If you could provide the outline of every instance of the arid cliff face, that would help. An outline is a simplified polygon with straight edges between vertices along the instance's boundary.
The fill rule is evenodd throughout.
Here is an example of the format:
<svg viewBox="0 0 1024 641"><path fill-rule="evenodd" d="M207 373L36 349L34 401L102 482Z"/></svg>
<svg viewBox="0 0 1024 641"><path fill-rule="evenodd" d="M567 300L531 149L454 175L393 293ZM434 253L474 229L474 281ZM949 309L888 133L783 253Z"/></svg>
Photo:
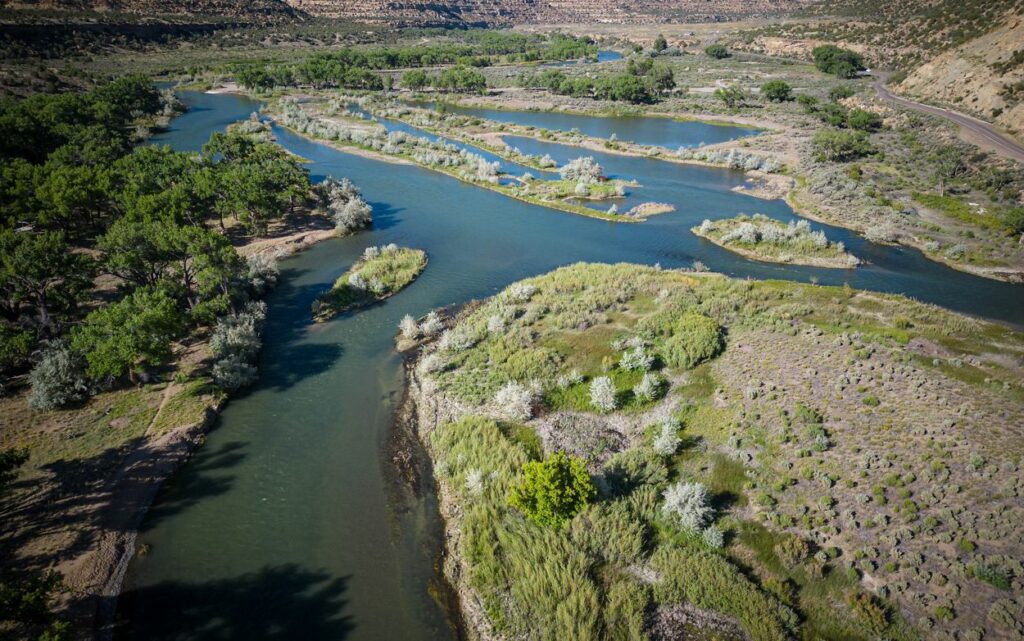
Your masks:
<svg viewBox="0 0 1024 641"><path fill-rule="evenodd" d="M1024 64L1021 58L1024 47L1024 16L1008 16L1005 24L983 36L942 54L913 71L897 89L907 94L928 100L951 104L959 109L992 121L1014 134L1020 139L1024 132Z"/></svg>
<svg viewBox="0 0 1024 641"><path fill-rule="evenodd" d="M638 24L670 21L715 22L748 17L785 14L812 4L814 0L601 0L595 2L580 0L255 0L186 0L180 3L154 0L2 0L4 7L110 11L138 14L212 15L242 18L288 18L306 15L367 22L401 25L506 25L530 23L584 23L605 22Z"/></svg>
<svg viewBox="0 0 1024 641"><path fill-rule="evenodd" d="M287 0L292 6L312 15L372 21L427 24L457 23L478 24L565 23L614 22L650 23L669 20L708 22L752 16L786 13L810 4L810 0L637 0L589 2L582 0L444 0L437 2L408 0Z"/></svg>

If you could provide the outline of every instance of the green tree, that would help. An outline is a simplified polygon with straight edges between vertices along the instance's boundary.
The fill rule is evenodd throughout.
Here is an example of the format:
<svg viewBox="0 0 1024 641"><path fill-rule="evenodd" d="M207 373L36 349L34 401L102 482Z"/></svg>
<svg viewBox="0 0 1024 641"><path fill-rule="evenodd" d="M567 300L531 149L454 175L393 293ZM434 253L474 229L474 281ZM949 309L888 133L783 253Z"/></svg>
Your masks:
<svg viewBox="0 0 1024 641"><path fill-rule="evenodd" d="M417 69L418 70L413 70L407 71L402 75L400 83L402 87L412 90L419 90L429 85L429 78L425 72Z"/></svg>
<svg viewBox="0 0 1024 641"><path fill-rule="evenodd" d="M668 65L661 64L657 64L652 67L648 77L655 91L661 92L668 91L675 88L676 84L673 71Z"/></svg>
<svg viewBox="0 0 1024 641"><path fill-rule="evenodd" d="M487 84L486 77L480 72L470 68L462 66L457 66L442 71L436 82L436 88L446 91L456 91L465 92L484 93L487 88Z"/></svg>
<svg viewBox="0 0 1024 641"><path fill-rule="evenodd" d="M659 34L654 41L653 46L654 51L659 52L665 51L668 47L667 41L663 35Z"/></svg>
<svg viewBox="0 0 1024 641"><path fill-rule="evenodd" d="M74 350L85 355L88 374L94 378L116 378L128 373L134 382L136 374L170 359L172 355L171 344L184 328L184 319L174 300L161 290L139 289L120 301L99 309L89 314L82 325L72 334L71 345Z"/></svg>
<svg viewBox="0 0 1024 641"><path fill-rule="evenodd" d="M872 149L866 133L858 131L822 130L816 133L812 140L812 145L814 149L816 159L822 162L826 161L841 162L852 160L870 154Z"/></svg>
<svg viewBox="0 0 1024 641"><path fill-rule="evenodd" d="M69 165L56 162L49 162L37 173L36 196L41 206L37 221L48 227L55 227L74 237L83 237L93 231L101 228L109 214L108 197L111 191L111 175L108 167L91 165Z"/></svg>
<svg viewBox="0 0 1024 641"><path fill-rule="evenodd" d="M563 452L556 452L543 461L531 461L524 465L519 483L512 487L509 499L509 504L520 510L532 521L540 525L555 527L562 527L591 501L597 492L583 461L576 457L569 457Z"/></svg>
<svg viewBox="0 0 1024 641"><path fill-rule="evenodd" d="M73 638L70 626L67 622L59 621L54 614L53 610L58 593L64 590L63 580L60 574L53 571L14 579L5 576L0 582L0 627L4 632L4 638L38 641L69 641Z"/></svg>
<svg viewBox="0 0 1024 641"><path fill-rule="evenodd" d="M89 256L72 250L60 232L17 232L8 229L0 231L0 315L9 322L32 327L37 336L58 334L63 324L75 317L79 303L92 286L94 262Z"/></svg>
<svg viewBox="0 0 1024 641"><path fill-rule="evenodd" d="M931 154L933 163L935 167L935 172L939 182L939 189L940 195L945 195L949 184L967 174L970 168L967 162L964 151L954 145L942 145L934 149Z"/></svg>
<svg viewBox="0 0 1024 641"><path fill-rule="evenodd" d="M106 269L134 287L159 288L171 294L198 320L207 320L225 312L244 297L244 292L237 291L246 265L226 237L216 232L189 225L179 225L171 221L135 222L122 218L100 239L98 245L105 252L104 263Z"/></svg>
<svg viewBox="0 0 1024 641"><path fill-rule="evenodd" d="M10 449L0 451L0 495L6 492L11 482L17 478L18 470L29 458L29 454L28 450L22 449Z"/></svg>
<svg viewBox="0 0 1024 641"><path fill-rule="evenodd" d="M217 196L214 207L223 225L224 216L236 216L252 234L261 235L266 233L270 220L282 217L297 201L309 195L309 175L297 160L278 145L260 141L244 133L230 132L226 134L215 133L203 149L203 155L215 168Z"/></svg>
<svg viewBox="0 0 1024 641"><path fill-rule="evenodd" d="M1006 226L1012 233L1024 235L1024 207L1015 207L1006 211L1003 215L1003 221Z"/></svg>
<svg viewBox="0 0 1024 641"><path fill-rule="evenodd" d="M789 84L781 80L772 80L763 84L760 89L761 93L767 100L775 102L785 102L793 99L792 93L792 89Z"/></svg>
<svg viewBox="0 0 1024 641"><path fill-rule="evenodd" d="M864 69L863 58L860 54L848 49L844 49L830 44L813 48L812 54L816 67L822 72L835 75L841 78L851 78L856 77L857 73Z"/></svg>
<svg viewBox="0 0 1024 641"><path fill-rule="evenodd" d="M706 55L716 59L723 59L729 57L731 55L726 46L721 44L713 44L707 47L706 47L704 51Z"/></svg>

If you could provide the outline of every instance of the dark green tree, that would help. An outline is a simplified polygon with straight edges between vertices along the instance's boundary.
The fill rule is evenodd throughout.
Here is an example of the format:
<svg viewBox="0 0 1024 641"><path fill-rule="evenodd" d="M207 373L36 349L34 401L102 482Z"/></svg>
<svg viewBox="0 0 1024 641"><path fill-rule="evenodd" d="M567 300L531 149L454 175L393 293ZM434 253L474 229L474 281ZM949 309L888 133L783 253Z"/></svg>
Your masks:
<svg viewBox="0 0 1024 641"><path fill-rule="evenodd" d="M721 44L713 44L705 48L705 54L713 58L722 59L729 57L731 55L726 46Z"/></svg>
<svg viewBox="0 0 1024 641"><path fill-rule="evenodd" d="M792 93L792 89L789 84L781 80L772 80L763 84L760 89L762 95L767 100L775 102L785 102L793 99Z"/></svg>
<svg viewBox="0 0 1024 641"><path fill-rule="evenodd" d="M136 374L170 359L172 355L172 343L180 334L184 327L184 318L174 300L163 291L146 288L137 290L118 302L99 309L89 314L82 325L72 334L71 345L73 349L85 355L88 375L97 379L120 377L127 373L134 382Z"/></svg>
<svg viewBox="0 0 1024 641"><path fill-rule="evenodd" d="M94 262L88 255L73 251L60 232L20 232L0 229L0 316L13 324L30 327L37 337L58 334L66 323L76 317L78 305L93 284Z"/></svg>
<svg viewBox="0 0 1024 641"><path fill-rule="evenodd" d="M864 69L863 58L860 54L848 49L844 49L831 44L818 46L812 50L812 56L816 66L820 71L843 78L851 78L856 77L857 73Z"/></svg>

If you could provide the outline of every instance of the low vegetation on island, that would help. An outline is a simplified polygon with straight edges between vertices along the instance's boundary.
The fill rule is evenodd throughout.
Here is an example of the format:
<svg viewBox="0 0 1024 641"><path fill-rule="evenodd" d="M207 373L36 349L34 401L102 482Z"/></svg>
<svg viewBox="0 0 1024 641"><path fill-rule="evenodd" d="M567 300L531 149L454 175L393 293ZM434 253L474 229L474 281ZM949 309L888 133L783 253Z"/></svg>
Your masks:
<svg viewBox="0 0 1024 641"><path fill-rule="evenodd" d="M439 316L403 321L403 336L422 345L411 379L420 430L434 463L448 535L448 574L456 583L467 621L483 638L672 639L696 626L728 639L780 640L798 638L919 639L919 626L1012 630L1022 619L1006 587L1022 576L1011 551L1021 546L1020 442L1013 430L1024 418L1020 365L1024 334L895 296L775 281L757 282L631 265L578 264L512 285L491 299L469 306L445 326Z"/></svg>
<svg viewBox="0 0 1024 641"><path fill-rule="evenodd" d="M324 321L342 312L386 299L412 283L427 266L427 254L422 250L399 247L393 243L382 247L372 246L367 248L362 256L346 273L339 277L331 289L316 300L313 305L313 315L316 321Z"/></svg>
<svg viewBox="0 0 1024 641"><path fill-rule="evenodd" d="M742 214L733 218L713 221L706 219L698 226L691 229L693 233L718 245L747 257L768 262L808 265L822 267L851 268L860 264L860 260L847 251L843 243L830 241L822 231L812 231L809 222L805 220L783 223L761 214L750 216Z"/></svg>

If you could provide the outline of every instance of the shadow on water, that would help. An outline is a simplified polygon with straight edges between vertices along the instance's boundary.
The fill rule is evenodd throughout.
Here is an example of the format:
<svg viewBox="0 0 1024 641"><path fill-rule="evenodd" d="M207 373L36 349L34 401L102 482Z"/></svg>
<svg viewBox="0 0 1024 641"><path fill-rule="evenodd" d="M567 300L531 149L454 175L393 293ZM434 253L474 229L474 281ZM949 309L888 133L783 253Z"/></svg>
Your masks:
<svg viewBox="0 0 1024 641"><path fill-rule="evenodd" d="M398 215L406 209L399 207L394 207L384 202L369 202L373 210L373 229L381 231L390 229L402 222L402 217Z"/></svg>
<svg viewBox="0 0 1024 641"><path fill-rule="evenodd" d="M344 614L349 577L335 577L326 572L308 570L293 564L266 567L257 572L230 578L197 583L168 581L127 591L121 597L133 618L145 618L148 641L220 641L228 639L244 639L248 641L340 641L347 638L355 628L351 615Z"/></svg>
<svg viewBox="0 0 1024 641"><path fill-rule="evenodd" d="M243 451L249 444L238 441L230 441L204 451L204 456L196 458L194 463L186 467L174 484L165 485L154 504L147 513L142 531L147 531L155 527L165 519L172 517L193 506L212 497L225 494L232 488L235 476L224 471L237 466L247 457Z"/></svg>

